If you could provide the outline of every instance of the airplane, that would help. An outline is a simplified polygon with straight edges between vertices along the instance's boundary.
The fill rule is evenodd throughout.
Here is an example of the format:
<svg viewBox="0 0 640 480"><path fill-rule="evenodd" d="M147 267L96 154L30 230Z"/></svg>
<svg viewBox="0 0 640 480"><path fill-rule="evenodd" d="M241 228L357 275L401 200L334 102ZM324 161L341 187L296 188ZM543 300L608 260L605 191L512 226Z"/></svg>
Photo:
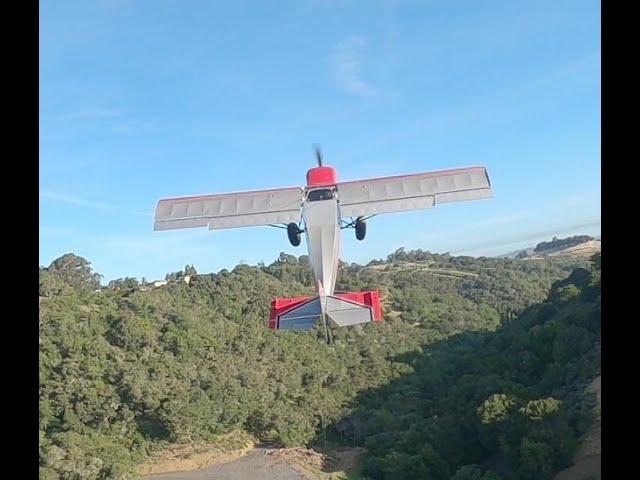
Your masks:
<svg viewBox="0 0 640 480"><path fill-rule="evenodd" d="M207 227L211 230L256 226L269 226L286 228L289 241L296 248L301 242L301 234L305 234L310 263L315 278L316 296L311 296L275 299L271 301L269 328L277 330L308 331L322 321L328 344L327 318L340 327L382 321L379 292L375 290L360 292L339 292L335 290L339 260L342 229L354 228L357 241L365 240L367 220L376 215L394 212L427 209L443 203L491 198L493 196L489 177L485 167L479 166L342 182L338 182L335 168L323 165L321 152L316 148L317 165L306 172L306 186L160 199L157 204L154 221L154 231L177 229Z"/></svg>

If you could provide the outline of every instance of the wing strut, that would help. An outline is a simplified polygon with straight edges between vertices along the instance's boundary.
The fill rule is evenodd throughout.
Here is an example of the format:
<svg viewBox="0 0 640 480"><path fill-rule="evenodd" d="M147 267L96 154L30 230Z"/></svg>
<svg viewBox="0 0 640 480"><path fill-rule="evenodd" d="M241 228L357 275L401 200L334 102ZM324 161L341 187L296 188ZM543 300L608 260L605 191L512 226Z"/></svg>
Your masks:
<svg viewBox="0 0 640 480"><path fill-rule="evenodd" d="M343 229L350 228L354 227L358 219L357 217L355 220L353 219L348 223L346 225L342 225L341 228ZM364 216L361 219L361 221L365 221L377 215L375 214L370 214L372 215Z"/></svg>

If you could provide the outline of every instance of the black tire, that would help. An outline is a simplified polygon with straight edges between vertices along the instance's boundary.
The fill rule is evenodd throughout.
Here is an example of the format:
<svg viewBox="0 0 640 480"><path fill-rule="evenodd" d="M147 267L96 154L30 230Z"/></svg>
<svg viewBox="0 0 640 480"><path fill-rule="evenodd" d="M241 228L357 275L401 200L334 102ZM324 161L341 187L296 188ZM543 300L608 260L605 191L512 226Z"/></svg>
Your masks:
<svg viewBox="0 0 640 480"><path fill-rule="evenodd" d="M287 230L288 238L290 242L293 246L299 246L301 242L301 231L298 226L294 223L289 223L287 226Z"/></svg>
<svg viewBox="0 0 640 480"><path fill-rule="evenodd" d="M365 238L366 234L366 221L364 220L360 217L359 216L356 220L355 229L356 238L361 241Z"/></svg>

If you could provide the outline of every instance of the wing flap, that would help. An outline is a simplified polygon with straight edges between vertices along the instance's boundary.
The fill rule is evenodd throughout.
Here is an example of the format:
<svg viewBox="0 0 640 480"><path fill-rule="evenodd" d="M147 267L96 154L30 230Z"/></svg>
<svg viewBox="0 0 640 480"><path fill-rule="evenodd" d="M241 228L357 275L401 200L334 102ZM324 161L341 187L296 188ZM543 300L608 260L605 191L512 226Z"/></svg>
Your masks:
<svg viewBox="0 0 640 480"><path fill-rule="evenodd" d="M454 202L459 201L466 201L489 198L492 198L493 194L490 188L482 188L484 189L464 190L465 191L450 192L438 194L435 195L435 204Z"/></svg>
<svg viewBox="0 0 640 480"><path fill-rule="evenodd" d="M394 212L416 210L431 208L435 206L435 200L434 196L427 196L425 197L412 197L406 198L376 201L372 201L355 204L340 206L340 215L346 217L352 217L363 216Z"/></svg>

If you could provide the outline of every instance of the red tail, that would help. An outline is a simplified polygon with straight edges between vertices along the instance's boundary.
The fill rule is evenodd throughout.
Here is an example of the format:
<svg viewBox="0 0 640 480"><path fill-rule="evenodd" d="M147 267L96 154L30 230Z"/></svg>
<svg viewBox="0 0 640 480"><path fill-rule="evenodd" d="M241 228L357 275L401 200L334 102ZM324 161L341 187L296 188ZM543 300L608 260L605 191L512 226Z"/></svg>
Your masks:
<svg viewBox="0 0 640 480"><path fill-rule="evenodd" d="M382 322L382 314L378 290L371 290L373 291L353 292L337 292L333 295L337 297L352 301L372 308L373 312L374 322Z"/></svg>
<svg viewBox="0 0 640 480"><path fill-rule="evenodd" d="M374 322L382 322L382 314L379 296L379 291L375 291L352 292L335 292L334 297L349 301L371 309L372 315L371 317ZM302 304L318 297L315 296L299 296L301 297L281 298L272 299L270 312L269 325L269 329L280 329L279 320L280 316L290 311L302 306Z"/></svg>
<svg viewBox="0 0 640 480"><path fill-rule="evenodd" d="M271 301L271 305L269 323L269 329L278 329L277 320L280 315L302 303L314 297L310 296L299 296L301 297L280 298L276 298Z"/></svg>

